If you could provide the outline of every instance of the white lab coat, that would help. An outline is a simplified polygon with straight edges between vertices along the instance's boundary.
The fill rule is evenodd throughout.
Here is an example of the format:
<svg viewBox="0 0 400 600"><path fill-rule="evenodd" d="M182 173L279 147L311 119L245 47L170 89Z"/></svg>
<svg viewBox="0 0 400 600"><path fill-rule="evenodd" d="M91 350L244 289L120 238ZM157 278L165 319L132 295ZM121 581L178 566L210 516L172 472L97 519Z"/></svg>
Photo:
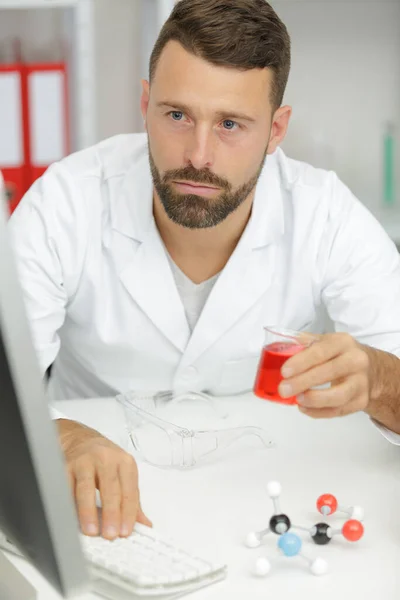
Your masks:
<svg viewBox="0 0 400 600"><path fill-rule="evenodd" d="M127 390L204 390L216 395L238 394L252 388L264 337L263 325L274 324L294 329L321 332L329 329L348 332L360 341L400 355L400 263L398 251L381 227L336 175L287 158L281 149L269 156L257 186L251 219L239 243L211 293L191 336L182 304L152 213L152 185L145 134L117 136L56 163L28 192L9 222L31 326L43 373L54 362L49 390L53 399L104 396Z"/></svg>

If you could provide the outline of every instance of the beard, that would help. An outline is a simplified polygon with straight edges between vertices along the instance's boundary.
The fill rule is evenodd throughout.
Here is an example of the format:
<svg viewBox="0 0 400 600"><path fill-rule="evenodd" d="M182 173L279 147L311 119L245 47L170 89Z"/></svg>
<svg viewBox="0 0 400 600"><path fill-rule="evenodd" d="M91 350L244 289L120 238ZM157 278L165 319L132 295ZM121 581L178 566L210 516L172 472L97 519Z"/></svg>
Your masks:
<svg viewBox="0 0 400 600"><path fill-rule="evenodd" d="M192 165L179 169L166 171L163 176L156 166L151 151L149 142L149 161L154 185L163 207L170 220L183 227L193 229L213 228L222 222L242 204L253 190L261 174L267 155L265 151L262 161L253 177L234 191L230 182L214 174L208 169L197 170ZM181 194L176 192L170 184L176 180L181 180L220 188L222 192L214 198L204 197L194 194Z"/></svg>

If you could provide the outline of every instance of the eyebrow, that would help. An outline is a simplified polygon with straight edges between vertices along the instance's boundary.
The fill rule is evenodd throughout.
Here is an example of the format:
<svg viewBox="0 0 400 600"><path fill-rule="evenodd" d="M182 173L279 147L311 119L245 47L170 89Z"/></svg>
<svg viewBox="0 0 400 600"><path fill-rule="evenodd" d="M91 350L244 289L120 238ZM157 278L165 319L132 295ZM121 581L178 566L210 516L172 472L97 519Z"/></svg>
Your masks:
<svg viewBox="0 0 400 600"><path fill-rule="evenodd" d="M256 119L247 115L243 113L221 111L217 111L216 115L220 119L234 119L243 120L251 123L255 123ZM167 107L179 110L179 111L191 114L191 109L187 105L180 103L176 103L168 101L157 102L157 107Z"/></svg>

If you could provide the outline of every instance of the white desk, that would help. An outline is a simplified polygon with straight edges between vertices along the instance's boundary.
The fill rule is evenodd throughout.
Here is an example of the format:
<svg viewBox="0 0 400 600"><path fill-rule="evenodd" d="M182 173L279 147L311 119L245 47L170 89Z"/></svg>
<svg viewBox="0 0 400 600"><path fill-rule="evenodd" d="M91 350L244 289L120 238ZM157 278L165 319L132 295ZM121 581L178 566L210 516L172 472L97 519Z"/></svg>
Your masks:
<svg viewBox="0 0 400 600"><path fill-rule="evenodd" d="M233 448L223 461L186 472L164 471L139 463L141 497L144 510L157 528L183 545L206 557L222 560L228 565L228 579L189 596L201 600L264 600L268 598L298 600L377 599L394 600L400 598L400 448L390 445L363 414L332 421L314 421L302 415L294 408L280 406L250 398L230 400L234 411L243 411L247 420L270 430L277 443L276 448L266 450L257 445ZM290 559L280 555L276 546L277 536L268 537L262 549L248 550L241 542L249 531L266 528L272 512L272 504L266 493L266 483L272 479L278 479L283 485L282 510L298 525L312 525L323 520L315 508L316 498L323 493L334 493L342 505L361 504L365 509L365 537L355 545L336 537L329 546L319 547L307 539L302 548L311 556L321 556L329 562L330 573L322 577L311 576L300 557ZM66 414L98 429L122 445L126 442L120 410L112 400L82 400L61 403L60 408ZM13 557L13 561L39 590L39 600L55 600L59 598L36 571L23 561ZM267 579L257 579L250 575L249 570L255 558L264 553L272 561L272 570ZM342 523L342 519L333 517L329 522ZM92 600L97 596L90 594L83 600Z"/></svg>

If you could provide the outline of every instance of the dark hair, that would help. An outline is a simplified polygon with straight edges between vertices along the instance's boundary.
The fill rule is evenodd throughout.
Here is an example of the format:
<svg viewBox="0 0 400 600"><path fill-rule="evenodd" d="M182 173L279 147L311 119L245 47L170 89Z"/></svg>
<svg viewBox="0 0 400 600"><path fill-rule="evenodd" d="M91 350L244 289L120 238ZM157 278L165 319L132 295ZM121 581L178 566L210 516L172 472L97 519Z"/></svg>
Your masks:
<svg viewBox="0 0 400 600"><path fill-rule="evenodd" d="M287 28L266 0L180 0L175 6L170 16L164 25L154 46L150 60L150 83L154 77L159 58L168 41L174 40L178 42L189 52L204 59L212 64L244 70L270 68L273 72L273 82L270 99L274 108L278 108L282 103L290 69L291 55L291 43Z"/></svg>

